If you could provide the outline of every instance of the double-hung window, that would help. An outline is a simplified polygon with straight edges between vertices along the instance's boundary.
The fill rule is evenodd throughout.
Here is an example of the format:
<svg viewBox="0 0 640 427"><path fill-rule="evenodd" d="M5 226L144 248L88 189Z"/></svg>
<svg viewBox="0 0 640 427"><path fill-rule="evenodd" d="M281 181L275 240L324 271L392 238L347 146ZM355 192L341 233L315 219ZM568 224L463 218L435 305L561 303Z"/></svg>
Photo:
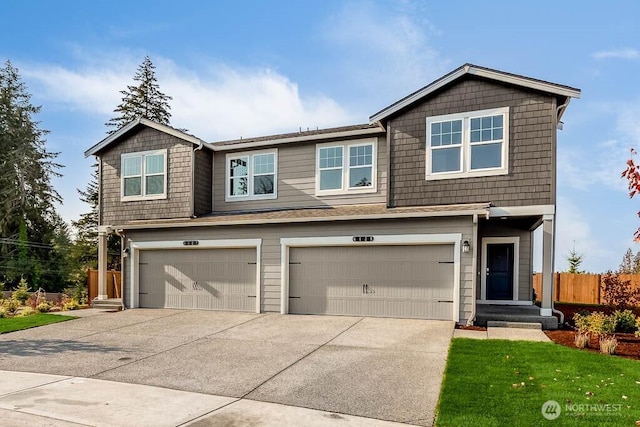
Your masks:
<svg viewBox="0 0 640 427"><path fill-rule="evenodd" d="M277 151L274 150L251 153L236 153L227 155L226 160L226 201L242 200L265 199L273 199L277 197Z"/></svg>
<svg viewBox="0 0 640 427"><path fill-rule="evenodd" d="M121 159L122 182L121 191L123 201L150 199L161 199L166 198L167 192L166 164L167 158L167 150L152 151L122 154Z"/></svg>
<svg viewBox="0 0 640 427"><path fill-rule="evenodd" d="M508 174L508 138L509 108L503 108L432 117L427 118L427 158L426 179L430 180Z"/></svg>
<svg viewBox="0 0 640 427"><path fill-rule="evenodd" d="M318 195L337 194L342 193L375 191L376 183L375 160L376 144L372 141L353 141L355 142L338 144L330 143L317 146L316 192Z"/></svg>

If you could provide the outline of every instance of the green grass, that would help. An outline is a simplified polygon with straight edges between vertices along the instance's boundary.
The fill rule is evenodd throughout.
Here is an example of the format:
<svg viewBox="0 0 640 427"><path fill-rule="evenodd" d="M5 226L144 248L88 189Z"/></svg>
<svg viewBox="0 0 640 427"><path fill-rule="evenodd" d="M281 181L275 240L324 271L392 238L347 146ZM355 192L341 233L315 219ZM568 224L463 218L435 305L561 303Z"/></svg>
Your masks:
<svg viewBox="0 0 640 427"><path fill-rule="evenodd" d="M640 417L640 361L626 359L578 350L551 343L493 340L454 339L450 351L441 391L436 425L440 427L487 426L623 426L633 426ZM561 410L560 415L556 420L546 420L542 414L542 405L549 400L558 401Z"/></svg>
<svg viewBox="0 0 640 427"><path fill-rule="evenodd" d="M0 334L2 334L49 324L75 319L77 317L41 313L43 314L36 314L23 317L5 318L0 318Z"/></svg>

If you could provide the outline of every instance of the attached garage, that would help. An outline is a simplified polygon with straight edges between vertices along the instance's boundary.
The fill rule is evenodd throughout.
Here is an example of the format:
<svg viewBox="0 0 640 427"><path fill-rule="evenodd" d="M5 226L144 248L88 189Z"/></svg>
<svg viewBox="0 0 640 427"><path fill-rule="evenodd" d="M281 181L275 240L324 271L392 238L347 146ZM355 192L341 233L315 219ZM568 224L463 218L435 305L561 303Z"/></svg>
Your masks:
<svg viewBox="0 0 640 427"><path fill-rule="evenodd" d="M459 277L457 262L454 256L456 245L452 242L447 244L402 245L398 244L360 246L356 245L305 247L290 247L288 254L288 313L307 314L323 314L453 320L457 316L456 277Z"/></svg>
<svg viewBox="0 0 640 427"><path fill-rule="evenodd" d="M165 308L252 311L256 311L257 287L257 248L210 248L194 249L175 248L171 249L137 250L138 266L138 306L149 308Z"/></svg>

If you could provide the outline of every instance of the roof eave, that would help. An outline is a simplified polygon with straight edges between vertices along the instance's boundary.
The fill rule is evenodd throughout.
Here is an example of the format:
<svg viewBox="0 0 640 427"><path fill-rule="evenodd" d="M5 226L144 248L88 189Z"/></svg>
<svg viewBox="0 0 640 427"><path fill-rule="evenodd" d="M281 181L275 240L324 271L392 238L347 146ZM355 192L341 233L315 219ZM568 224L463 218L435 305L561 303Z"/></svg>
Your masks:
<svg viewBox="0 0 640 427"><path fill-rule="evenodd" d="M127 230L179 228L191 227L216 226L232 226L245 225L268 224L298 223L319 222L345 221L364 220L391 219L444 217L454 217L480 215L487 215L489 211L489 204L486 208L453 210L447 211L413 212L397 212L386 214L356 214L331 217L313 217L257 219L247 219L213 222L215 221L197 221L189 219L179 222L166 222L114 225L109 228L116 230Z"/></svg>
<svg viewBox="0 0 640 427"><path fill-rule="evenodd" d="M186 134L180 131L165 125L163 125L147 119L139 117L121 128L84 152L84 156L88 157L92 155L96 155L101 151L119 139L139 125L143 125L171 135L196 145L201 145L212 149L212 145L194 136Z"/></svg>
<svg viewBox="0 0 640 427"><path fill-rule="evenodd" d="M311 135L306 135L268 140L257 141L242 143L235 143L224 145L212 145L212 149L215 151L226 151L242 149L248 149L276 145L299 142L311 141L362 136L368 136L385 133L385 129L378 125L378 127L328 133L315 134Z"/></svg>
<svg viewBox="0 0 640 427"><path fill-rule="evenodd" d="M381 122L393 114L403 109L456 80L467 74L474 75L485 78L499 81L536 90L570 98L580 98L581 91L577 89L536 80L524 77L466 64L411 95L371 116L368 122L372 123Z"/></svg>

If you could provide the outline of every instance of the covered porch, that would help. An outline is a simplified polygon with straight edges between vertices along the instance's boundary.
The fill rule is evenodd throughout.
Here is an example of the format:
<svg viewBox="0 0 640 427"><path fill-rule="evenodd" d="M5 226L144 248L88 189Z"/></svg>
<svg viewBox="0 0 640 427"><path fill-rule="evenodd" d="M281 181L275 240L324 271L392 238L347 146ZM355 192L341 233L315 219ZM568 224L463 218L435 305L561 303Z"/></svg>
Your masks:
<svg viewBox="0 0 640 427"><path fill-rule="evenodd" d="M558 329L558 318L553 315L553 267L555 239L555 205L541 205L503 208L491 207L488 215L484 218L479 218L477 226L475 260L477 266L475 279L476 305L474 324L485 327L488 321L539 323L546 329ZM540 295L534 295L533 282L534 258L538 259L536 269L541 270L542 285ZM539 239L534 243L534 233L538 229ZM541 302L534 305L535 298Z"/></svg>

